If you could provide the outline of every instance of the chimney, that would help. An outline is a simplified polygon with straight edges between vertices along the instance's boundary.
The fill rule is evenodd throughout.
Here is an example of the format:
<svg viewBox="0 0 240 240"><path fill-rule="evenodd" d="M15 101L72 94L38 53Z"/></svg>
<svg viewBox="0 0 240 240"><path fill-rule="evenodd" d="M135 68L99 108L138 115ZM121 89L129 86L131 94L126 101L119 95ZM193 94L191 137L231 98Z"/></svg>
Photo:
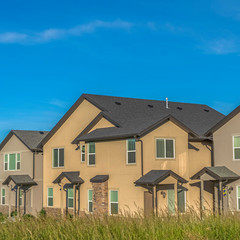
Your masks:
<svg viewBox="0 0 240 240"><path fill-rule="evenodd" d="M166 98L166 109L168 109L169 108L168 103L168 98Z"/></svg>

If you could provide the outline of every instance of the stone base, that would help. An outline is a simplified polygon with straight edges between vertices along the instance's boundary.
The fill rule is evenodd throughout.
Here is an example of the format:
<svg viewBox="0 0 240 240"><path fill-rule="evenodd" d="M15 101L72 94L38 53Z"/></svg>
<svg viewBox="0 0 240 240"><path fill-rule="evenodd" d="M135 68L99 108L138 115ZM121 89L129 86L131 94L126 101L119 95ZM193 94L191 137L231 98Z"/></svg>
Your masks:
<svg viewBox="0 0 240 240"><path fill-rule="evenodd" d="M104 181L106 182L96 183L92 182L93 194L93 212L94 214L103 215L108 214L108 181Z"/></svg>

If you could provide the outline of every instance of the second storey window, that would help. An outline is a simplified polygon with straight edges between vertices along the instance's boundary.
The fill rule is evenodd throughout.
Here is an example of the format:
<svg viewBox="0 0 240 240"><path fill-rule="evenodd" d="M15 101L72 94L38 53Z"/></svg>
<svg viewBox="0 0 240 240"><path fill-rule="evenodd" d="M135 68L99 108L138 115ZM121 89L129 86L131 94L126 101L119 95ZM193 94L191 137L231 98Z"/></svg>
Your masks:
<svg viewBox="0 0 240 240"><path fill-rule="evenodd" d="M85 145L81 145L81 162L85 162Z"/></svg>
<svg viewBox="0 0 240 240"><path fill-rule="evenodd" d="M96 164L95 153L95 143L92 142L88 144L88 164L89 166L94 165Z"/></svg>
<svg viewBox="0 0 240 240"><path fill-rule="evenodd" d="M175 158L175 140L173 139L168 139L162 138L164 139L156 139L156 158L167 159L171 159Z"/></svg>
<svg viewBox="0 0 240 240"><path fill-rule="evenodd" d="M57 149L53 149L53 167L64 167L64 148L55 148Z"/></svg>
<svg viewBox="0 0 240 240"><path fill-rule="evenodd" d="M127 142L127 164L135 164L136 162L136 140L134 139L128 139Z"/></svg>
<svg viewBox="0 0 240 240"><path fill-rule="evenodd" d="M20 170L20 164L21 166L20 161L21 163L20 157L20 153L15 153L17 154L13 153L15 154L5 154L4 159L4 170L6 171L10 170L8 171Z"/></svg>
<svg viewBox="0 0 240 240"><path fill-rule="evenodd" d="M240 136L234 136L233 139L233 159L236 160L240 160Z"/></svg>

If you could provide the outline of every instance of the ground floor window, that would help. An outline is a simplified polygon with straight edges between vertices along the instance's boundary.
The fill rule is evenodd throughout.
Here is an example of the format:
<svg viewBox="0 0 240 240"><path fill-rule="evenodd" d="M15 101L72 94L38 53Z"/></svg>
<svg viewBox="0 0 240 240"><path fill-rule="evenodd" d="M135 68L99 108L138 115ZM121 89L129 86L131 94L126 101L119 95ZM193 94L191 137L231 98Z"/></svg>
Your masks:
<svg viewBox="0 0 240 240"><path fill-rule="evenodd" d="M240 210L240 186L237 186L237 210Z"/></svg>
<svg viewBox="0 0 240 240"><path fill-rule="evenodd" d="M93 190L89 189L88 192L88 210L89 212L93 212L93 205L92 200L93 194Z"/></svg>
<svg viewBox="0 0 240 240"><path fill-rule="evenodd" d="M4 205L6 204L6 190L7 189L3 188L1 190L1 204Z"/></svg>
<svg viewBox="0 0 240 240"><path fill-rule="evenodd" d="M118 214L119 211L118 206L118 191L116 190L111 190L110 193L110 214Z"/></svg>
<svg viewBox="0 0 240 240"><path fill-rule="evenodd" d="M69 208L73 208L74 203L72 202L74 202L73 189L74 188L69 188L68 191L68 206Z"/></svg>
<svg viewBox="0 0 240 240"><path fill-rule="evenodd" d="M53 188L48 188L48 190L47 203L48 207L52 207L53 205Z"/></svg>
<svg viewBox="0 0 240 240"><path fill-rule="evenodd" d="M186 193L184 189L178 189L178 197L177 195L178 203L178 211L181 212L185 212L186 210ZM175 213L175 193L174 189L169 189L168 192L168 211L170 214Z"/></svg>

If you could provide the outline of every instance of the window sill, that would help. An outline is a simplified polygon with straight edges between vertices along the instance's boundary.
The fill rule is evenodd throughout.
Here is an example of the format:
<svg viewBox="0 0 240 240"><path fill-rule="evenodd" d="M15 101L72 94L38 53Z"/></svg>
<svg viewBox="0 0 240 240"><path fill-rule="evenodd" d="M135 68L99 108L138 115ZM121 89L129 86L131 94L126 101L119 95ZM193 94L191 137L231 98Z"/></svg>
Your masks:
<svg viewBox="0 0 240 240"><path fill-rule="evenodd" d="M155 160L176 160L176 158L155 158Z"/></svg>
<svg viewBox="0 0 240 240"><path fill-rule="evenodd" d="M66 167L52 167L52 169L64 169Z"/></svg>

